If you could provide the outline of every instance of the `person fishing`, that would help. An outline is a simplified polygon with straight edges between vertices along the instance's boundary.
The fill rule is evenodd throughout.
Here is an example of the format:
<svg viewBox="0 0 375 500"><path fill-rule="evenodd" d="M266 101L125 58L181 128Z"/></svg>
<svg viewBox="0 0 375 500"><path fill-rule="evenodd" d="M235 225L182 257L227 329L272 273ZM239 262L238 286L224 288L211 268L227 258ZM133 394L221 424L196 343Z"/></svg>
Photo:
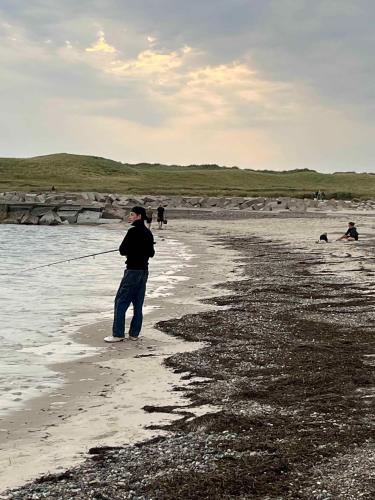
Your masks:
<svg viewBox="0 0 375 500"><path fill-rule="evenodd" d="M127 257L125 271L117 292L114 303L114 317L113 322L112 335L104 338L104 342L116 342L123 341L125 337L125 318L126 312L131 303L133 304L133 317L130 324L129 331L129 339L134 341L138 339L141 330L143 318L143 306L148 276L148 260L155 255L154 246L154 240L151 231L145 226L146 212L143 207L136 206L131 209L128 220L131 225L124 238L119 248L120 254Z"/></svg>

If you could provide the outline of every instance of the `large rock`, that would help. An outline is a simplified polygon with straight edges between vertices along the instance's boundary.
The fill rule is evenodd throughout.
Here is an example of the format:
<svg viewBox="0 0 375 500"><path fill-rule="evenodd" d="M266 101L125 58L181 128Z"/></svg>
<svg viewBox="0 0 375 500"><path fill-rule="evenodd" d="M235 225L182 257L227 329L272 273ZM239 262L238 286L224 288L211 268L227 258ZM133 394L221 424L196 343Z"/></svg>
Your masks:
<svg viewBox="0 0 375 500"><path fill-rule="evenodd" d="M7 193L5 197L5 201L12 203L17 203L22 201L22 197L20 196L16 193Z"/></svg>
<svg viewBox="0 0 375 500"><path fill-rule="evenodd" d="M86 193L74 193L72 194L66 195L63 201L64 203L73 204L90 204L90 202L89 198Z"/></svg>
<svg viewBox="0 0 375 500"><path fill-rule="evenodd" d="M2 224L19 224L19 219L15 218L14 215L10 215L12 216L8 216L4 221L3 219Z"/></svg>
<svg viewBox="0 0 375 500"><path fill-rule="evenodd" d="M256 198L246 198L241 205L242 210L243 209L251 209L256 210L260 209L257 207L263 207L266 201L266 199L262 197L258 197Z"/></svg>
<svg viewBox="0 0 375 500"><path fill-rule="evenodd" d="M265 202L257 202L259 203L255 203L252 205L252 209L254 210L258 210L256 211L263 209L263 208L265 204Z"/></svg>
<svg viewBox="0 0 375 500"><path fill-rule="evenodd" d="M272 207L268 206L268 204L266 204L261 208L258 210L263 211L272 211Z"/></svg>
<svg viewBox="0 0 375 500"><path fill-rule="evenodd" d="M80 224L93 224L98 223L101 218L102 214L98 211L85 210L78 214L77 219L77 223Z"/></svg>
<svg viewBox="0 0 375 500"><path fill-rule="evenodd" d="M106 199L112 203L116 201L119 201L120 200L120 196L116 194L109 194Z"/></svg>
<svg viewBox="0 0 375 500"><path fill-rule="evenodd" d="M208 208L212 207L216 207L218 202L218 198L216 197L209 197L204 199L202 205L200 206Z"/></svg>
<svg viewBox="0 0 375 500"><path fill-rule="evenodd" d="M8 223L20 223L21 220L25 214L29 213L29 209L26 207L22 207L22 204L18 205L19 204L15 205L9 205L8 208L8 215L7 217Z"/></svg>
<svg viewBox="0 0 375 500"><path fill-rule="evenodd" d="M57 225L63 223L58 215L58 214L51 210L48 212L39 219L39 224L42 225Z"/></svg>
<svg viewBox="0 0 375 500"><path fill-rule="evenodd" d="M97 194L93 192L83 192L78 194L80 195L80 196L76 198L77 203L81 203L83 199L85 202L85 204L89 204L89 205L93 204L97 204Z"/></svg>
<svg viewBox="0 0 375 500"><path fill-rule="evenodd" d="M39 223L39 217L32 215L29 211L29 213L24 214L20 221L20 224L29 225L38 225Z"/></svg>
<svg viewBox="0 0 375 500"><path fill-rule="evenodd" d="M45 194L41 193L40 193L36 195L35 202L38 203L45 203L45 198L46 198Z"/></svg>
<svg viewBox="0 0 375 500"><path fill-rule="evenodd" d="M109 201L105 204L105 207L110 206L112 206L115 208L126 209L130 209L128 208L137 205L134 203L129 203L129 202L128 198L122 198L119 200L117 200L112 203L112 205L111 204ZM144 204L142 203L138 203L139 206L144 206Z"/></svg>
<svg viewBox="0 0 375 500"><path fill-rule="evenodd" d="M21 209L17 206L13 208L10 204L8 207L8 211L6 219L3 220L2 223L13 224L19 224L22 219L29 211L26 209Z"/></svg>
<svg viewBox="0 0 375 500"><path fill-rule="evenodd" d="M224 197L219 197L216 200L216 204L214 205L218 208L224 208L227 204L228 206L228 199Z"/></svg>
<svg viewBox="0 0 375 500"><path fill-rule="evenodd" d="M94 202L98 201L96 199L96 194L93 192L88 192L87 194L89 201Z"/></svg>
<svg viewBox="0 0 375 500"><path fill-rule="evenodd" d="M95 201L98 202L105 202L106 196L105 194L95 192L94 194L95 198Z"/></svg>
<svg viewBox="0 0 375 500"><path fill-rule="evenodd" d="M106 206L103 210L102 214L102 218L107 219L124 219L128 211L123 208L112 206Z"/></svg>
<svg viewBox="0 0 375 500"><path fill-rule="evenodd" d="M276 210L288 210L289 208L290 198L280 198L276 200Z"/></svg>
<svg viewBox="0 0 375 500"><path fill-rule="evenodd" d="M172 197L171 197L168 204L170 208L174 208L181 207L183 203L184 198L180 196L174 196ZM160 200L156 199L153 205L152 204L153 208L157 208L159 205L159 201ZM198 201L200 204L200 199Z"/></svg>
<svg viewBox="0 0 375 500"><path fill-rule="evenodd" d="M26 193L24 197L24 201L28 203L35 203L37 198L37 194L35 193Z"/></svg>
<svg viewBox="0 0 375 500"><path fill-rule="evenodd" d="M106 199L105 205L112 205L118 207L124 208L128 208L136 205L140 206L144 206L144 203L142 199L136 199L132 197L126 196L119 196L115 199L111 196Z"/></svg>
<svg viewBox="0 0 375 500"><path fill-rule="evenodd" d="M288 204L289 210L293 212L305 212L307 209L306 205L304 201L305 200L297 199L291 199L289 203Z"/></svg>
<svg viewBox="0 0 375 500"><path fill-rule="evenodd" d="M60 194L50 193L45 195L45 203L50 203L54 204L58 203L63 202L66 200L66 194Z"/></svg>
<svg viewBox="0 0 375 500"><path fill-rule="evenodd" d="M155 197L151 196L145 196L143 199L144 204L148 204L152 205L151 204L156 202L158 200Z"/></svg>
<svg viewBox="0 0 375 500"><path fill-rule="evenodd" d="M185 203L186 203L191 207L198 208L201 206L201 202L202 198L200 197L187 197L189 198L185 198Z"/></svg>
<svg viewBox="0 0 375 500"><path fill-rule="evenodd" d="M0 222L6 219L8 215L8 208L6 204L1 204L0 207Z"/></svg>
<svg viewBox="0 0 375 500"><path fill-rule="evenodd" d="M263 208L264 211L272 211L276 210L281 209L281 204L277 201L270 201L266 203L265 204Z"/></svg>
<svg viewBox="0 0 375 500"><path fill-rule="evenodd" d="M79 209L72 207L72 209L69 209L69 207L65 207L62 209L58 209L57 213L61 220L63 222L67 221L69 224L73 224L77 222L78 214L79 216L80 209Z"/></svg>
<svg viewBox="0 0 375 500"><path fill-rule="evenodd" d="M224 208L226 206L232 208L239 208L242 203L244 202L244 198L242 197L227 197L229 198L225 198Z"/></svg>
<svg viewBox="0 0 375 500"><path fill-rule="evenodd" d="M183 197L180 202L179 205L180 208L192 208L192 206L191 199L188 197ZM173 206L174 206L174 202L172 200L166 205ZM164 207L164 202L162 204Z"/></svg>
<svg viewBox="0 0 375 500"><path fill-rule="evenodd" d="M254 200L255 199L247 199L249 198L245 199L241 205L241 209L245 209L245 210L250 208L251 209L253 204L255 203Z"/></svg>
<svg viewBox="0 0 375 500"><path fill-rule="evenodd" d="M79 194L75 194L74 198L72 195L67 198L69 199L73 199L77 201L77 200L81 201L84 200L85 202L90 201L90 197L88 192L80 192Z"/></svg>
<svg viewBox="0 0 375 500"><path fill-rule="evenodd" d="M48 205L42 206L44 205L40 206L34 206L31 210L31 214L38 217L43 217L41 216L45 215L51 211L53 211L53 208L56 208L52 205Z"/></svg>

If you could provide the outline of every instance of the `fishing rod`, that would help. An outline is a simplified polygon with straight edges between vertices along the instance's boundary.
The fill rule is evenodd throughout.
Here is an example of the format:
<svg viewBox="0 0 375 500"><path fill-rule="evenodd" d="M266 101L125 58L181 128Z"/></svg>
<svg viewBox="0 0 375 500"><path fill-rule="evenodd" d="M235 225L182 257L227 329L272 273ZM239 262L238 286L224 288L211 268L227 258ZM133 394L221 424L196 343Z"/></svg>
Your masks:
<svg viewBox="0 0 375 500"><path fill-rule="evenodd" d="M86 255L68 259L54 262L47 264L46 264L23 270L23 272L26 272L46 267L52 266L58 264L64 263L76 260L78 260L99 255L116 252L119 250L117 249L113 249L115 250L110 250Z"/></svg>

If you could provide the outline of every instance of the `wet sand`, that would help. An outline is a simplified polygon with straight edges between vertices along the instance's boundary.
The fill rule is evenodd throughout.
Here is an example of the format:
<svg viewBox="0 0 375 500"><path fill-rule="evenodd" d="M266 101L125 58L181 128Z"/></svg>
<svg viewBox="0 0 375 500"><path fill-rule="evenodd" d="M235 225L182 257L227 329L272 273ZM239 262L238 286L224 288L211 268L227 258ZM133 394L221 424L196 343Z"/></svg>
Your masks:
<svg viewBox="0 0 375 500"><path fill-rule="evenodd" d="M303 217L208 221L179 221L170 232L174 237L193 238L195 247L201 256L194 277L181 288L192 286L190 294L176 295L159 314L159 318L182 318L158 323L170 336L164 336L151 328L158 316L149 317L143 342L135 346L123 344L126 354L113 345L94 362L100 364L101 384L94 383L90 395L77 413L76 404L91 385L85 380L77 390L74 415L67 417L68 428L54 425L52 437L32 437L26 463L34 455L36 442L44 450L62 445L60 457L47 454L36 474L74 463L91 445L121 445L168 431L167 436L138 448L126 447L117 452L99 453L100 471L94 462L88 462L80 469L19 491L8 498L26 498L32 492L46 491L50 498L67 498L75 487L77 498L105 498L177 498L220 498L224 495L279 498L357 498L370 498L370 470L358 485L353 478L365 466L370 468L371 462L361 459L370 444L371 431L367 422L373 403L371 397L373 344L370 336L374 321L371 305L374 294L374 218L365 216L356 220L361 236L360 243L336 242L318 246L315 241L323 230L337 237L346 229L347 216L333 214L326 217L308 218ZM147 434L142 425L151 423L155 413L147 414L141 408L146 405L177 406L177 410L159 408L159 417ZM82 332L90 341L99 343L108 325L98 325L94 336L90 331ZM347 370L354 372L349 381L335 367L340 361L347 360ZM339 478L339 465L351 460L358 464ZM70 381L94 377L73 367ZM197 298L215 294L222 297L198 306ZM160 357L173 354L166 362L175 372L160 368ZM343 485L351 481L346 496L337 494L339 482ZM354 323L363 337L351 341ZM24 434L19 440L20 461L24 452L25 438ZM225 282L224 289L212 290L211 283ZM234 264L243 275L240 281L232 273ZM198 246L207 234L211 247ZM84 359L82 370L96 370ZM133 420L138 424L133 434L127 427ZM66 436L73 436L73 449L68 448ZM194 344L181 342L178 338L200 342ZM317 365L323 372L318 377L314 370ZM168 391L159 391L164 380ZM133 407L127 401L136 395ZM192 412L181 419L181 411ZM211 306L221 309L202 312ZM322 467L330 471L329 475L322 472ZM171 391L173 385L183 390ZM8 444L14 443L14 433Z"/></svg>

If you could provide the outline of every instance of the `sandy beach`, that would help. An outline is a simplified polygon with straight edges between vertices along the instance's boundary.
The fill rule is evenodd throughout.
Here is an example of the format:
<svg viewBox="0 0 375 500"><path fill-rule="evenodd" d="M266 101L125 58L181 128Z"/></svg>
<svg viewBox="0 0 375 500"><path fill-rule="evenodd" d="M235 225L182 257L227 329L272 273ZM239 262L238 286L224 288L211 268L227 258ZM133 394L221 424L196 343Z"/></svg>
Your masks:
<svg viewBox="0 0 375 500"><path fill-rule="evenodd" d="M22 412L14 413L0 424L0 483L3 491L49 473L59 473L86 460L88 449L96 447L124 447L117 451L99 454L101 467L108 467L114 474L107 483L95 473L95 461L89 461L58 480L58 476L3 496L7 498L30 498L31 493L50 498L70 498L71 492L78 498L221 498L224 491L233 497L249 495L253 498L371 498L375 465L369 417L373 408L373 367L374 345L370 335L374 325L373 307L375 259L374 214L345 214L293 215L276 213L238 219L234 213L211 220L186 220L170 221L164 237L173 237L190 245L195 254L185 275L189 278L176 288L173 295L149 304L155 308L146 317L142 341L106 347L96 356L54 367L65 376L66 382L60 390L35 400ZM350 385L342 384L343 396L330 378L339 376L329 368L339 350L350 371L355 364L357 377L350 375ZM82 329L79 340L88 346L100 346L111 325L103 321ZM353 216L359 229L359 243L336 242ZM328 396L320 394L325 381L317 379L309 362L313 357L327 369ZM132 456L135 463L142 464L143 478L126 473ZM113 469L121 457L124 473L120 481ZM324 230L332 243L323 245L315 243ZM356 414L355 424L346 430L344 421ZM336 422L322 406L320 396L325 406L332 405ZM349 461L352 465L346 476L338 474ZM329 361L322 355L333 348L337 351ZM165 481L155 475L155 466L165 474ZM325 422L331 430L318 430L319 422ZM300 392L297 386L300 375L305 382ZM131 445L143 443L136 453ZM279 496L284 484L286 496ZM157 436L159 440L145 442Z"/></svg>
<svg viewBox="0 0 375 500"><path fill-rule="evenodd" d="M202 244L200 236L180 233L177 238L191 247L196 255L190 262L182 277L187 280L175 289L172 296L147 300L147 305L153 310L146 315L141 339L138 343L126 342L119 345L105 345L102 340L111 330L111 322L103 321L82 328L74 338L84 345L103 348L100 354L74 362L52 365L53 369L65 378L65 384L57 390L27 403L25 409L0 419L0 480L1 490L19 485L44 473L62 470L83 460L89 448L96 446L115 446L121 444L138 442L161 433L145 427L171 421L180 415L147 413L142 408L146 405L183 405L188 403L180 392L173 391L173 387L184 383L180 376L162 366L163 359L175 353L198 349L199 345L166 335L152 327L159 321L213 308L200 302L200 298L209 297L216 294L211 285L234 276L234 265L232 261L237 254L223 249L219 246ZM164 238L176 238L175 231L164 231ZM197 414L209 410L209 408L197 408Z"/></svg>

